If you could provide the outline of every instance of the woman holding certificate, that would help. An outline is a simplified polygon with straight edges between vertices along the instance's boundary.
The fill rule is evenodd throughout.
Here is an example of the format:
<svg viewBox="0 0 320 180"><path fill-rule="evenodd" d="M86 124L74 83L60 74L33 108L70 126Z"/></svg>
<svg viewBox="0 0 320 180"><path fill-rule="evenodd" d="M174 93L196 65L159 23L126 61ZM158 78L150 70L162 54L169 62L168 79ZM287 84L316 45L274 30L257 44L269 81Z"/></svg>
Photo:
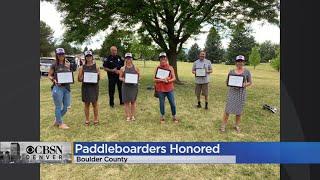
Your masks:
<svg viewBox="0 0 320 180"><path fill-rule="evenodd" d="M93 108L94 118L93 122L95 126L99 123L98 116L98 105L99 85L100 73L98 67L97 69L96 63L93 62L93 56L92 51L85 51L85 62L83 66L79 68L78 79L79 82L82 82L82 86L81 90L82 96L82 100L84 103L85 121L85 125L88 126L90 125L90 104L92 104Z"/></svg>
<svg viewBox="0 0 320 180"><path fill-rule="evenodd" d="M240 126L239 128L241 117L241 116L246 99L246 87L252 85L252 80L250 71L245 68L244 67L245 56L240 55L236 57L236 68L230 71L228 75L227 84L229 87L226 105L222 123L220 130L224 132L228 120L229 114L235 114L236 116L236 123L234 127L237 132L240 132Z"/></svg>
<svg viewBox="0 0 320 180"><path fill-rule="evenodd" d="M121 67L119 75L119 80L123 82L122 85L122 100L124 104L125 112L127 121L134 121L135 119L136 102L138 91L138 83L140 75L140 71L139 70L133 63L133 58L131 53L126 53L125 56L125 62L123 67Z"/></svg>
<svg viewBox="0 0 320 180"><path fill-rule="evenodd" d="M61 129L69 129L69 127L64 123L63 122L62 118L66 113L68 108L67 108L70 104L70 83L73 83L73 75L71 71L70 70L70 64L66 63L65 52L63 48L57 48L55 52L56 52L56 61L51 67L48 74L48 78L53 82L52 88L51 86L52 91L52 95L55 106L55 115L54 126L56 126L60 128Z"/></svg>
<svg viewBox="0 0 320 180"><path fill-rule="evenodd" d="M165 97L167 97L170 105L173 118L173 121L177 123L178 119L176 117L176 108L174 96L174 86L173 82L176 80L174 71L173 67L169 65L166 53L160 53L159 56L160 61L160 65L156 68L154 80L155 84L155 89L158 95L160 108L161 117L160 118L160 123L164 123L165 107Z"/></svg>

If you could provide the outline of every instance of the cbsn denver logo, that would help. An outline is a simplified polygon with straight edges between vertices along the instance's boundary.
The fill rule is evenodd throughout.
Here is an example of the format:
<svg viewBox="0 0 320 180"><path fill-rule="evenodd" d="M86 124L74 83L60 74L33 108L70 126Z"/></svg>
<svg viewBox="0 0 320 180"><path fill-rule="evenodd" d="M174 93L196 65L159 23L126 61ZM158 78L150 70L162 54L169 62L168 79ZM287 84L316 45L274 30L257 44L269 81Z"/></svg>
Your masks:
<svg viewBox="0 0 320 180"><path fill-rule="evenodd" d="M26 151L28 155L26 155L26 158L30 160L62 160L62 146L56 145L43 145L31 146L31 145L26 147Z"/></svg>

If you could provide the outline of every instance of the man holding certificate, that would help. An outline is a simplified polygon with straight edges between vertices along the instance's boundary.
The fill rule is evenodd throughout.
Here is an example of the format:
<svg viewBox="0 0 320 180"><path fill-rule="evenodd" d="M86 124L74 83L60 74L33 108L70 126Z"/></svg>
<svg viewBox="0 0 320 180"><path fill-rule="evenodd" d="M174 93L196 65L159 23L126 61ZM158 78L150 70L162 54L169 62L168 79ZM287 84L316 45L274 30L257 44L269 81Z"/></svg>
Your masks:
<svg viewBox="0 0 320 180"><path fill-rule="evenodd" d="M78 79L79 82L82 82L81 95L82 93L82 101L84 102L85 120L85 125L88 126L90 125L90 105L91 103L93 107L94 119L93 121L94 125L97 125L99 121L98 116L98 105L99 87L100 73L99 69L93 61L93 55L92 51L88 50L90 51L85 51L84 56L85 54L85 61L84 65L79 68Z"/></svg>
<svg viewBox="0 0 320 180"><path fill-rule="evenodd" d="M133 121L135 120L136 102L138 91L138 83L140 76L140 72L138 68L133 63L133 58L131 53L126 53L125 56L125 65L120 70L119 80L123 81L122 86L122 99L124 103L126 118L127 121Z"/></svg>
<svg viewBox="0 0 320 180"><path fill-rule="evenodd" d="M198 103L197 107L200 108L201 108L201 93L205 98L205 109L208 109L208 95L209 89L208 91L209 78L209 74L212 73L212 65L210 60L205 59L206 54L205 51L201 51L199 55L199 59L194 62L192 69L192 73L195 74L195 82L196 86L195 89L195 93L197 97Z"/></svg>
<svg viewBox="0 0 320 180"><path fill-rule="evenodd" d="M173 83L176 79L173 67L169 65L166 53L164 53L164 52L159 54L160 64L156 69L155 72L154 83L155 81L155 90L158 95L160 108L161 117L160 118L160 123L164 123L165 107L165 98L166 96L169 101L169 103L171 108L171 112L173 117L173 121L177 123L179 122L177 118L176 117L176 108L174 96L174 85Z"/></svg>
<svg viewBox="0 0 320 180"><path fill-rule="evenodd" d="M252 80L250 71L245 68L244 67L245 57L241 55L238 55L235 60L236 68L232 70L228 73L227 84L228 88L229 86L228 92L227 101L223 118L222 123L220 130L224 132L228 120L229 114L235 114L236 116L236 122L234 127L237 132L240 132L240 126L239 128L241 118L241 114L242 114L246 99L246 87L253 85L252 84Z"/></svg>
<svg viewBox="0 0 320 180"><path fill-rule="evenodd" d="M71 65L66 62L65 54L65 50L62 48L57 48L55 52L56 54L56 61L51 67L48 74L48 78L53 82L52 88L51 86L52 91L52 95L55 107L55 115L54 126L56 126L60 128L61 129L69 129L69 127L63 122L62 117L66 114L68 107L70 104L71 93L70 90L70 83L73 83L73 75L71 71L70 70L70 66Z"/></svg>

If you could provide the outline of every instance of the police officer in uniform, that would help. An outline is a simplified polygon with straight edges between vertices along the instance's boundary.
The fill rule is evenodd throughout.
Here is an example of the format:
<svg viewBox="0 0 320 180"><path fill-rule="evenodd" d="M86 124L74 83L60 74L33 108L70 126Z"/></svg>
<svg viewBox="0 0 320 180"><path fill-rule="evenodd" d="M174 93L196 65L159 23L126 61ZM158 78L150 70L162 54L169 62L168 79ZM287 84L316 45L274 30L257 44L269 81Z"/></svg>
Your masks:
<svg viewBox="0 0 320 180"><path fill-rule="evenodd" d="M107 72L108 76L108 85L109 99L109 103L110 107L114 107L114 102L115 86L117 85L119 97L120 105L123 105L121 89L122 85L122 81L119 80L119 74L120 68L124 66L124 60L122 60L120 56L117 55L117 47L115 46L110 47L111 55L105 58L104 57L103 66L105 71Z"/></svg>

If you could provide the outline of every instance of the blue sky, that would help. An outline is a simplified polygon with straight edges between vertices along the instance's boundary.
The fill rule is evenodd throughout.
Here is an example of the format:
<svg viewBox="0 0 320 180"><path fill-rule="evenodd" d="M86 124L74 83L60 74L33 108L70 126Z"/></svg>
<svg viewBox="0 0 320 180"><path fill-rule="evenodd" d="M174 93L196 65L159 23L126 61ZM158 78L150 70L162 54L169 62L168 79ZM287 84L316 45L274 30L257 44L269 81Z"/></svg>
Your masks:
<svg viewBox="0 0 320 180"><path fill-rule="evenodd" d="M61 39L63 34L65 30L64 26L61 22L63 18L62 18L60 13L56 9L55 5L51 3L40 1L40 19L47 23L54 31L54 38L57 40ZM250 25L253 31L252 35L254 36L256 41L260 43L264 41L269 40L274 43L280 43L280 29L278 26L267 23L259 22L255 22ZM99 33L91 38L89 42L85 42L82 46L83 49L86 45L90 48L95 49L100 48L103 42L104 38L109 31L108 30ZM199 48L204 48L204 44L208 33L202 33L189 40L185 43L184 48L191 48L192 44L196 43L201 47ZM222 41L223 47L227 47L229 42L229 38L223 38ZM204 26L202 30L207 32L210 28L210 26Z"/></svg>

